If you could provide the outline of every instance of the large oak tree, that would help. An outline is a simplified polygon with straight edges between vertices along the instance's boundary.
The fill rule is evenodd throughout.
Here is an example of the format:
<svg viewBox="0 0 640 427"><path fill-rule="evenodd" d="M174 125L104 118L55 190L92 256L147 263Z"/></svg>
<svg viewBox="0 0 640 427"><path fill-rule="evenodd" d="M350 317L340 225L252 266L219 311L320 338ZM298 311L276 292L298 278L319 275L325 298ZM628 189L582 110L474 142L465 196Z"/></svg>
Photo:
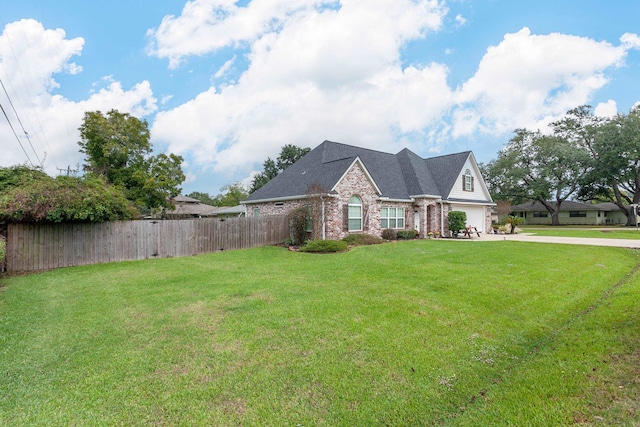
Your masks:
<svg viewBox="0 0 640 427"><path fill-rule="evenodd" d="M544 135L540 132L523 129L517 129L514 136L499 154L497 159L489 163L486 167L488 182L495 198L520 203L531 200L540 202L550 214L554 225L559 225L559 212L562 203L569 198L576 195L584 178L591 166L590 157L586 149L577 145L574 141L558 135Z"/></svg>
<svg viewBox="0 0 640 427"><path fill-rule="evenodd" d="M640 105L636 105L628 114L619 114L615 117L605 121L600 124L594 134L590 151L593 159L593 168L584 183L580 192L580 197L584 199L596 199L614 202L627 217L627 225L635 225L635 212L629 205L640 203Z"/></svg>

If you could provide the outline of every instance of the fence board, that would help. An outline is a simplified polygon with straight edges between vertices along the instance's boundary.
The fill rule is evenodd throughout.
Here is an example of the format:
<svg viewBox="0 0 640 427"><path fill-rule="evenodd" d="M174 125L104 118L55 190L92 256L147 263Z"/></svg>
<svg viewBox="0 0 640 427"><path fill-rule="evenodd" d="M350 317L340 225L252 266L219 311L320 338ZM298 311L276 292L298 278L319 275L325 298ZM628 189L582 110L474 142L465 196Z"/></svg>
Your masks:
<svg viewBox="0 0 640 427"><path fill-rule="evenodd" d="M242 218L207 218L188 220L121 221L90 224L8 224L6 250L6 264L8 273L16 273L38 271L62 267L119 261L188 256L225 250L243 249L280 243L289 237L289 230L285 216Z"/></svg>

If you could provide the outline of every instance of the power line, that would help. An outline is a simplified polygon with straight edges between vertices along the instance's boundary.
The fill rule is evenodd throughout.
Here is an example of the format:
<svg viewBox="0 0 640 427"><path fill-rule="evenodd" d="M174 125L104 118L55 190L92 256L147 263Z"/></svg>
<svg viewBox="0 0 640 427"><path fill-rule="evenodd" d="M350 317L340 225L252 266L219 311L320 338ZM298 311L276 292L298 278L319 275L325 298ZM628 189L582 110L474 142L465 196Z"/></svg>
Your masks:
<svg viewBox="0 0 640 427"><path fill-rule="evenodd" d="M16 139L20 145L24 153L32 167L34 166L28 154L18 136L12 124L9 119L8 114L7 116L6 112L1 103L0 104L0 109L1 109L11 128Z"/></svg>
<svg viewBox="0 0 640 427"><path fill-rule="evenodd" d="M41 167L44 169L44 165L34 148L30 138L21 121L17 111L16 110L3 82L0 77L0 83L9 102L12 108L16 118L18 121L33 152ZM6 112L5 115L6 118ZM7 119L8 121L8 116Z"/></svg>

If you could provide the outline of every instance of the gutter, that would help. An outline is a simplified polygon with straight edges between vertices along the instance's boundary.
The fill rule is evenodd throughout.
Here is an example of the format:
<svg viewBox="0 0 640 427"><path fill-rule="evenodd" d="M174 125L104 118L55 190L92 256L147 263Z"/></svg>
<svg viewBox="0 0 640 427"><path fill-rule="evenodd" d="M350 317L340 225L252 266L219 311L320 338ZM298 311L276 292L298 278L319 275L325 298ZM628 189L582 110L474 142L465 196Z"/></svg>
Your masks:
<svg viewBox="0 0 640 427"><path fill-rule="evenodd" d="M305 199L309 197L317 196L321 196L325 195L329 197L337 197L329 193L318 193L316 194L307 194L291 196L279 197L270 198L253 200L244 200L239 203L245 205L251 204L264 203L277 202L297 200Z"/></svg>

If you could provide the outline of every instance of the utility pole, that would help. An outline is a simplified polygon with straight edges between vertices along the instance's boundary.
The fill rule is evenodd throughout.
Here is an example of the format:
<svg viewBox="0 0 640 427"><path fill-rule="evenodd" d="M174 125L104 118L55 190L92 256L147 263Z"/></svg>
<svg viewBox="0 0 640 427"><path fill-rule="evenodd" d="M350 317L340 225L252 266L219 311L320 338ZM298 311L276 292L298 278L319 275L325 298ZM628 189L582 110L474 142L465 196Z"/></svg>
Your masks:
<svg viewBox="0 0 640 427"><path fill-rule="evenodd" d="M73 175L77 174L78 170L79 169L71 169L69 164L69 166L66 169L62 168L56 168L60 171L61 175L62 173L66 173L66 176L70 176L73 172Z"/></svg>

